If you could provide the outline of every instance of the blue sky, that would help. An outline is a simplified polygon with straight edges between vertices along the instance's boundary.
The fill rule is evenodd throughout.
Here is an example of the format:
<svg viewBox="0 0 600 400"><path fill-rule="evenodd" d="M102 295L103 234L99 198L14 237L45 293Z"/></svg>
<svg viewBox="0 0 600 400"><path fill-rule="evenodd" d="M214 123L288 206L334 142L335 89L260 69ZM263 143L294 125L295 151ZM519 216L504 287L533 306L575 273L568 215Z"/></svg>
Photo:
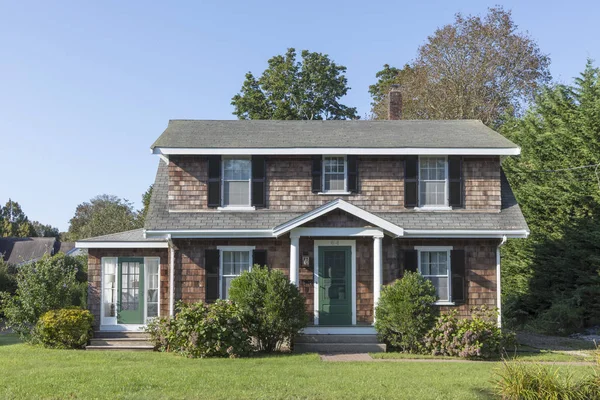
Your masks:
<svg viewBox="0 0 600 400"><path fill-rule="evenodd" d="M348 68L347 76L351 90L345 100L346 105L357 106L361 117L369 113L370 101L367 90L384 63L401 66L415 56L417 49L436 28L452 22L454 13L480 14L498 2L470 1L307 1L297 2L275 1L252 2L242 1L138 2L134 1L70 2L0 1L0 152L1 156L0 203L6 202L9 197L20 203L28 217L66 230L77 205L99 194L113 194L133 201L136 207L141 207L141 195L153 181L158 159L150 154L149 147L165 128L169 119L233 119L230 99L240 88L246 71L261 74L271 56L284 53L288 47L326 53L336 62ZM499 4L513 11L513 18L522 30L527 30L552 59L551 71L556 81L569 82L582 70L588 57L600 60L597 17L600 13L600 1L506 1Z"/></svg>

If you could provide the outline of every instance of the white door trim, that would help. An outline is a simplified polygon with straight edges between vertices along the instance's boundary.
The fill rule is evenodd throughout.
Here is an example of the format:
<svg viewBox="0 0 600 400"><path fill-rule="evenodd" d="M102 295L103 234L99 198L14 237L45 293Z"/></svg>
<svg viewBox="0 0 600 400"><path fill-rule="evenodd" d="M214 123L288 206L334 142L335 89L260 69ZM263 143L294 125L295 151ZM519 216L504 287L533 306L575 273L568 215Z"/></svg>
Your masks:
<svg viewBox="0 0 600 400"><path fill-rule="evenodd" d="M325 247L338 246L351 246L351 295L352 325L356 325L356 240L314 240L314 298L314 325L319 326L319 247L321 246Z"/></svg>

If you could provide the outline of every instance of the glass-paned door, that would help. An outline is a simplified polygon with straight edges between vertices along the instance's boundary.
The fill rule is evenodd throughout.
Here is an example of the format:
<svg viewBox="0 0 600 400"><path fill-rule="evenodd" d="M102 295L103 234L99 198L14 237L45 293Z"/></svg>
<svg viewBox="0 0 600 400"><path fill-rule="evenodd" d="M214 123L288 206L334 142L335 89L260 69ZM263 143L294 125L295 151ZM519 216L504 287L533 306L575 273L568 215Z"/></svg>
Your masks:
<svg viewBox="0 0 600 400"><path fill-rule="evenodd" d="M159 259L155 258L149 258L145 259L146 271L146 318L152 318L159 316Z"/></svg>
<svg viewBox="0 0 600 400"><path fill-rule="evenodd" d="M118 297L119 301L119 310L117 316L117 322L127 324L142 324L144 321L144 258L119 258L119 293Z"/></svg>
<svg viewBox="0 0 600 400"><path fill-rule="evenodd" d="M333 246L331 247L319 247L319 325L352 325L352 302L351 285L351 247L341 246Z"/></svg>

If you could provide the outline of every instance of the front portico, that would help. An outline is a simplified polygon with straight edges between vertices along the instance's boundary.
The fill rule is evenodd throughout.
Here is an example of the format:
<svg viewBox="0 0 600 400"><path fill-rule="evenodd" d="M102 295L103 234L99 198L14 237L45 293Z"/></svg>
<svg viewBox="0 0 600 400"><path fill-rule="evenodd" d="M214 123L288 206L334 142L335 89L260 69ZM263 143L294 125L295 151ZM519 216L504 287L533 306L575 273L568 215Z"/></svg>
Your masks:
<svg viewBox="0 0 600 400"><path fill-rule="evenodd" d="M403 235L403 229L375 215L342 200L338 199L329 203L274 229L274 234L290 233L290 280L301 288L300 265L308 260L309 265L302 265L303 269L312 269L313 287L312 291L313 315L313 326L309 330L327 331L326 326L347 327L355 327L359 321L357 317L357 304L372 300L369 325L372 325L383 282L383 269L382 242L385 235L395 238ZM369 286L362 297L357 293L357 238L364 247L366 238L371 238L372 242L367 257L371 260ZM352 227L305 226L313 224L318 218L337 210L360 221L363 226ZM313 241L312 257L302 254L300 247L302 237ZM347 319L343 318L344 308L349 306ZM363 328L367 328L364 317L361 322ZM373 329L364 329L366 333L373 333Z"/></svg>

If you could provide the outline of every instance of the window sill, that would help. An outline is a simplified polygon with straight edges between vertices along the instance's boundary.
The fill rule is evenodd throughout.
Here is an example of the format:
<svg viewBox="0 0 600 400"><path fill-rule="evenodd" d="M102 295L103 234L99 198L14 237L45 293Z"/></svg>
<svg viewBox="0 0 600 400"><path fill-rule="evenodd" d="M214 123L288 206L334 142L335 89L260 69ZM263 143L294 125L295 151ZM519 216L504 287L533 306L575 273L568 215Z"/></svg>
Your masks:
<svg viewBox="0 0 600 400"><path fill-rule="evenodd" d="M252 206L233 206L231 207L218 207L217 210L220 211L254 211L256 208Z"/></svg>
<svg viewBox="0 0 600 400"><path fill-rule="evenodd" d="M321 195L329 195L333 196L338 195L350 195L353 193L351 192L343 191L345 192L319 192L316 194Z"/></svg>
<svg viewBox="0 0 600 400"><path fill-rule="evenodd" d="M432 206L425 206L421 207L415 207L414 210L417 211L423 212L432 211L452 211L452 207L446 206L438 206L440 207Z"/></svg>
<svg viewBox="0 0 600 400"><path fill-rule="evenodd" d="M452 306L456 305L456 303L451 301L438 301L434 303L434 305L439 306Z"/></svg>

